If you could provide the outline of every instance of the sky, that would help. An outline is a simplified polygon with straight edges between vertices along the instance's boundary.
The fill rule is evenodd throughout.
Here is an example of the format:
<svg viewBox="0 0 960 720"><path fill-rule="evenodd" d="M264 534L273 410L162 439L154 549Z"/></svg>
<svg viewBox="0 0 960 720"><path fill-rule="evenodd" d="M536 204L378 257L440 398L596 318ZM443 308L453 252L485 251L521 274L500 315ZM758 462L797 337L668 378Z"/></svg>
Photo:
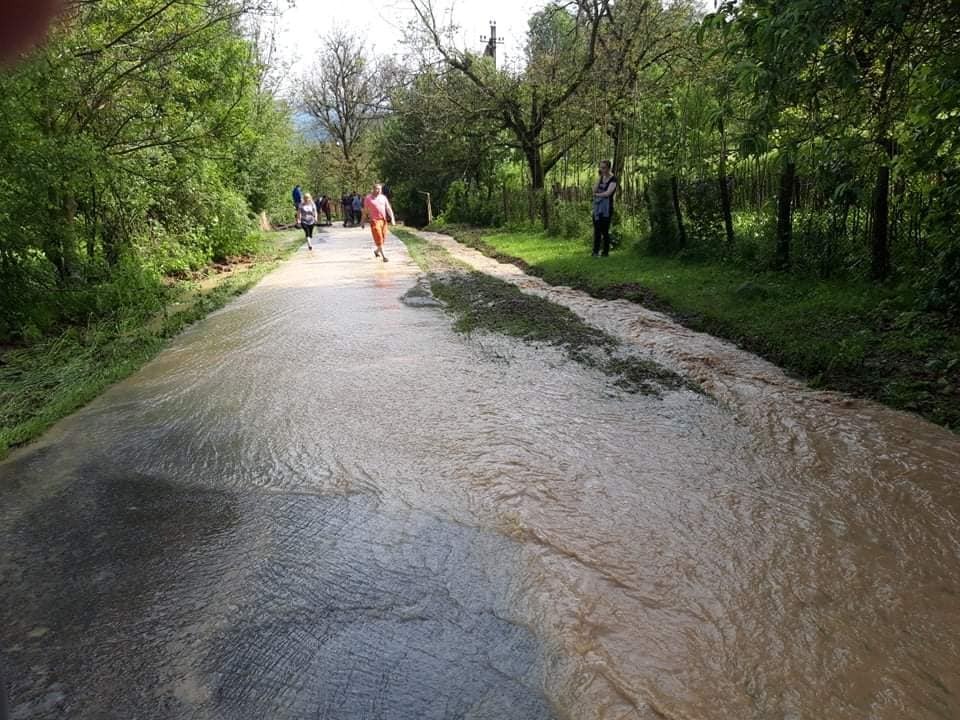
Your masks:
<svg viewBox="0 0 960 720"><path fill-rule="evenodd" d="M278 56L289 66L287 77L300 76L313 65L320 46L320 38L333 27L343 27L364 38L369 49L380 55L404 55L401 42L405 25L415 18L409 0L345 0L341 2L328 2L324 0L294 0L295 5L284 12L277 21ZM480 40L481 35L488 36L491 19L497 22L497 34L505 40L498 50L499 58L509 62L510 56L517 57L522 53L529 16L546 4L546 0L455 0L435 0L436 9L446 8L461 29L456 38L458 47L482 51L485 43Z"/></svg>

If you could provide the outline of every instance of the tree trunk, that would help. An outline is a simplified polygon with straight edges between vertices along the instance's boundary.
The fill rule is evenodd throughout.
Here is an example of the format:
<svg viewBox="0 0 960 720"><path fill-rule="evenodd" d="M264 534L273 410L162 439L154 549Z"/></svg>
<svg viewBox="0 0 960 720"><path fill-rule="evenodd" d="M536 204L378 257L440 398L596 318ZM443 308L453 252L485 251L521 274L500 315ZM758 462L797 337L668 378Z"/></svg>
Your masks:
<svg viewBox="0 0 960 720"><path fill-rule="evenodd" d="M540 191L544 188L545 180L545 174L543 170L542 156L541 149L537 146L527 146L524 151L530 173L531 189L536 192Z"/></svg>
<svg viewBox="0 0 960 720"><path fill-rule="evenodd" d="M92 219L86 241L86 251L88 260L92 261L94 259L96 250L96 241L99 233L100 219L100 209L95 184L91 181L91 205L90 212Z"/></svg>
<svg viewBox="0 0 960 720"><path fill-rule="evenodd" d="M777 225L776 232L776 264L779 269L788 269L790 265L790 260L792 236L792 204L796 174L796 165L794 160L788 157L784 161L784 165L781 173L778 200Z"/></svg>
<svg viewBox="0 0 960 720"><path fill-rule="evenodd" d="M687 243L687 237L683 220L679 194L679 185L677 175L672 175L671 180L672 201L676 219L679 238L680 247L686 247Z"/></svg>
<svg viewBox="0 0 960 720"><path fill-rule="evenodd" d="M74 219L77 205L76 200L69 194L58 198L58 193L51 191L51 196L55 199L51 202L58 206L60 214L59 221L54 223L46 235L42 246L44 254L57 270L58 280L59 285L65 285L69 279L72 255L74 255L75 233Z"/></svg>
<svg viewBox="0 0 960 720"><path fill-rule="evenodd" d="M542 225L546 229L548 222L547 196L544 192L545 182L545 174L543 166L541 147L531 144L526 147L524 151L530 173L531 182L529 211L531 223L535 220L535 215L539 212Z"/></svg>
<svg viewBox="0 0 960 720"><path fill-rule="evenodd" d="M615 123L612 135L613 145L614 151L612 161L612 173L619 179L621 178L625 164L625 145L624 141L625 129L625 124L621 119Z"/></svg>
<svg viewBox="0 0 960 720"><path fill-rule="evenodd" d="M871 278L878 281L886 279L890 273L889 216L889 201L890 167L886 162L878 168L872 206L873 220L871 231Z"/></svg>
<svg viewBox="0 0 960 720"><path fill-rule="evenodd" d="M726 240L728 249L733 249L735 243L735 239L732 216L731 200L726 168L727 151L726 142L725 129L722 117L719 120L719 128L721 139L719 165L719 186L722 212L726 235Z"/></svg>

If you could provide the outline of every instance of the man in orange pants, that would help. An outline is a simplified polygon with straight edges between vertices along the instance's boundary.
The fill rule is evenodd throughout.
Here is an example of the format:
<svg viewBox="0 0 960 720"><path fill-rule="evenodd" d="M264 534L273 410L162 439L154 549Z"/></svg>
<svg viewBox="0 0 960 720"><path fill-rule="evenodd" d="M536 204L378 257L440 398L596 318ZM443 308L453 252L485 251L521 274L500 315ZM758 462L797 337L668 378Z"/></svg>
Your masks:
<svg viewBox="0 0 960 720"><path fill-rule="evenodd" d="M369 220L375 248L373 256L381 258L386 263L388 259L383 251L383 244L387 235L389 223L396 224L395 217L389 201L382 191L382 186L378 183L373 186L371 193L364 198L361 221L361 226Z"/></svg>

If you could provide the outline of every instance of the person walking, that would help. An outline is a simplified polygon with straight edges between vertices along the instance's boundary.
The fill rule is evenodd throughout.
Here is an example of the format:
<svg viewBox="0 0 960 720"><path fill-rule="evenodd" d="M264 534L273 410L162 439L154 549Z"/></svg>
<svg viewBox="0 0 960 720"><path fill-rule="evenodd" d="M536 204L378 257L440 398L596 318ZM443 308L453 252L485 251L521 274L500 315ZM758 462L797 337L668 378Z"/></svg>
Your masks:
<svg viewBox="0 0 960 720"><path fill-rule="evenodd" d="M330 201L328 196L322 195L318 204L319 211L323 213L326 219L325 226L332 226L331 217Z"/></svg>
<svg viewBox="0 0 960 720"><path fill-rule="evenodd" d="M300 209L303 199L301 187L298 183L293 189L292 194L296 217L295 224L296 228L300 226Z"/></svg>
<svg viewBox="0 0 960 720"><path fill-rule="evenodd" d="M354 192L351 199L351 203L353 218L353 224L360 224L363 204L361 197L358 192Z"/></svg>
<svg viewBox="0 0 960 720"><path fill-rule="evenodd" d="M618 186L617 178L612 174L610 161L602 160L599 164L599 178L594 188L593 195L593 209L592 213L594 230L593 257L605 257L609 255L610 245L610 226L613 214L613 198Z"/></svg>
<svg viewBox="0 0 960 720"><path fill-rule="evenodd" d="M345 228L351 226L352 222L352 205L350 196L347 194L341 195L341 208L343 219L343 227Z"/></svg>
<svg viewBox="0 0 960 720"><path fill-rule="evenodd" d="M389 262L383 250L383 246L388 232L389 223L396 224L394 213L390 202L382 192L382 186L378 183L373 186L371 193L364 198L363 204L362 215L360 219L361 228L365 221L369 221L375 247L373 256L381 258L383 262Z"/></svg>
<svg viewBox="0 0 960 720"><path fill-rule="evenodd" d="M311 195L308 193L303 196L303 201L299 208L299 216L301 226L305 233L308 249L312 251L313 247L311 242L313 229L317 219L317 209L314 203Z"/></svg>

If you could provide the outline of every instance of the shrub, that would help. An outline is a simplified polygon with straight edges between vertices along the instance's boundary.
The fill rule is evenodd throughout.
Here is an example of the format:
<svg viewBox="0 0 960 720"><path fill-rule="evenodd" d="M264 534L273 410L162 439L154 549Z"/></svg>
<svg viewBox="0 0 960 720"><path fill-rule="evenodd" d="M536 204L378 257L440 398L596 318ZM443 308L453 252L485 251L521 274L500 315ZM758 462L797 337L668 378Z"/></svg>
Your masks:
<svg viewBox="0 0 960 720"><path fill-rule="evenodd" d="M255 226L254 219L250 217L245 199L236 191L218 192L215 208L208 227L210 256L217 261L223 261L230 257L242 256L256 251L259 246L259 235L254 233Z"/></svg>
<svg viewBox="0 0 960 720"><path fill-rule="evenodd" d="M442 215L446 222L476 225L490 227L494 227L502 225L504 219L502 209L496 195L491 188L485 188L459 180L453 182L448 189L446 196Z"/></svg>
<svg viewBox="0 0 960 720"><path fill-rule="evenodd" d="M590 216L591 210L590 205L586 203L564 202L556 202L552 204L551 212L548 217L547 234L556 237L561 237L570 239L590 237L592 232Z"/></svg>
<svg viewBox="0 0 960 720"><path fill-rule="evenodd" d="M185 228L181 230L169 230L156 222L151 222L144 234L137 238L134 244L135 251L147 268L161 275L184 277L206 265L210 258L209 240L200 228Z"/></svg>
<svg viewBox="0 0 960 720"><path fill-rule="evenodd" d="M664 174L658 174L648 186L647 192L648 196L650 231L647 242L647 249L651 254L660 255L671 254L682 247L673 204L672 189L670 177Z"/></svg>
<svg viewBox="0 0 960 720"><path fill-rule="evenodd" d="M686 184L683 194L685 202L687 234L691 246L702 254L713 255L721 255L724 245L724 230L719 188L717 181L712 179L695 181Z"/></svg>
<svg viewBox="0 0 960 720"><path fill-rule="evenodd" d="M733 214L734 226L737 241L734 251L735 259L748 267L756 269L772 267L774 260L774 237L775 219L772 212L756 211L745 211Z"/></svg>
<svg viewBox="0 0 960 720"><path fill-rule="evenodd" d="M943 311L956 316L960 314L960 245L954 245L943 253L933 286L928 295L928 306L932 309Z"/></svg>

